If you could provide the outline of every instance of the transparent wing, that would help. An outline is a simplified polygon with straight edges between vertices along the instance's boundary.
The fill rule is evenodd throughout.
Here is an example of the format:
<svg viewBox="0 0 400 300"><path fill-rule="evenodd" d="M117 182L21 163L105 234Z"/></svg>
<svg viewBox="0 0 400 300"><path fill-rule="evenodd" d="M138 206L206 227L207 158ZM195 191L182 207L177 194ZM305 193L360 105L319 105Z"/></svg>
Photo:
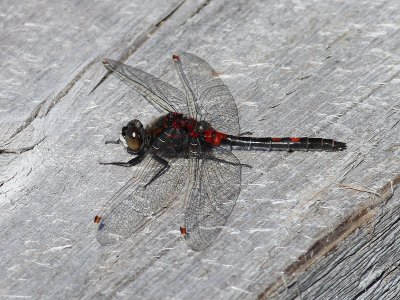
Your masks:
<svg viewBox="0 0 400 300"><path fill-rule="evenodd" d="M192 180L192 187L187 198L184 225L186 229L186 237L189 247L196 251L204 250L215 239L222 229L233 209L240 192L241 174L241 168L240 163L234 154L222 148L214 148L209 156L202 159L190 159L191 163L190 168L195 171Z"/></svg>
<svg viewBox="0 0 400 300"><path fill-rule="evenodd" d="M120 62L107 59L103 60L104 66L116 76L143 96L153 105L169 112L180 112L184 114L188 114L188 110L186 104L185 96L183 92L171 85L137 68L126 65Z"/></svg>
<svg viewBox="0 0 400 300"><path fill-rule="evenodd" d="M185 89L187 105L190 116L198 120L205 120L211 124L214 129L231 134L239 134L240 130L237 108L233 98L229 90L212 67L202 59L192 54L183 52L178 52L174 57L175 64L182 83Z"/></svg>
<svg viewBox="0 0 400 300"><path fill-rule="evenodd" d="M167 172L153 181L146 188L145 185L151 181L155 174L164 167L149 153L140 164L134 167L134 176L106 203L104 210L98 215L101 217L96 237L100 244L110 244L132 236L149 221L163 210L169 206L169 204L179 197L187 182L187 177L188 160L180 159L173 162Z"/></svg>

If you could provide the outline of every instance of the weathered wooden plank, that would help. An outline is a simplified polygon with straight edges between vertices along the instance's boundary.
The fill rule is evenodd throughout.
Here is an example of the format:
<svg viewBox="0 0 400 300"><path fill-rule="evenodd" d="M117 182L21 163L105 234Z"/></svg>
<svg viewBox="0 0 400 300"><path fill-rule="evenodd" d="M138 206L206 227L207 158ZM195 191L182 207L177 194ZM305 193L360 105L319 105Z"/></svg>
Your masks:
<svg viewBox="0 0 400 300"><path fill-rule="evenodd" d="M400 234L399 219L400 211L399 200L399 189L387 191L390 198L384 200L379 206L371 207L348 223L355 229L345 240L335 239L326 242L334 244L333 252L313 265L309 265L310 269L296 277L293 269L287 273L292 279L285 278L284 282L277 291L268 290L259 298L272 299L327 299L335 297L339 299L398 299L400 292L400 274L399 270L400 256L400 243L398 239ZM341 237L345 236L342 231Z"/></svg>
<svg viewBox="0 0 400 300"><path fill-rule="evenodd" d="M128 55L133 52L144 42L148 39L149 33L154 32L159 23L180 5L182 1L172 1L161 5L156 1L149 1L145 6L138 2L124 2L114 3L107 1L91 2L72 4L68 1L59 1L50 6L47 1L38 0L21 5L3 2L2 41L0 47L2 54L2 89L1 106L2 118L1 129L3 141L15 136L37 118L47 114L53 105L62 99L90 68L102 58L105 53L112 53L117 48L125 47L125 52L118 51L121 56Z"/></svg>
<svg viewBox="0 0 400 300"><path fill-rule="evenodd" d="M313 277L326 261L316 262L331 249L331 243L321 243L325 237L334 237L337 242L352 232L340 230L352 216L370 207L379 207L388 197L382 192L399 177L399 137L398 39L400 6L396 0L363 2L297 2L282 1L273 3L240 1L180 2L143 2L50 3L37 1L25 6L3 3L2 39L3 67L0 72L1 108L1 149L23 149L21 154L2 152L0 179L1 261L0 292L2 296L44 298L140 297L151 298L253 298L275 292L276 297L297 294L290 288L287 295L281 292L282 276L290 277L294 270L300 286L313 286ZM235 96L243 131L252 131L259 135L311 135L337 138L349 143L348 151L341 153L236 153L243 163L251 164L253 169L244 171L242 193L228 223L217 241L206 251L197 254L187 249L178 231L182 214L178 202L131 240L109 247L101 247L94 238L92 219L98 209L129 177L131 170L100 166L98 160L127 158L119 147L105 146L103 141L115 137L124 121L140 117L145 123L159 113L139 96L115 79L107 78L93 93L89 93L105 73L98 59L105 57L123 60L179 86L176 76L167 59L177 48L189 51L207 59L216 69ZM319 248L318 254L308 260L309 250ZM314 264L316 272L300 276L306 267L311 271ZM362 227L365 223L350 223Z"/></svg>

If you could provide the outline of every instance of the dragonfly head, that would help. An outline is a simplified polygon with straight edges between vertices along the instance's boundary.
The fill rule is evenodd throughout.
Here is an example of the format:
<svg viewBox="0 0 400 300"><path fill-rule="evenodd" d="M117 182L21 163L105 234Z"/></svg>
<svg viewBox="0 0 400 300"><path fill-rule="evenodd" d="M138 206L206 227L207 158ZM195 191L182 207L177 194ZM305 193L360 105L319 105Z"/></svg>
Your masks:
<svg viewBox="0 0 400 300"><path fill-rule="evenodd" d="M135 119L128 122L126 126L123 127L120 135L120 139L126 149L128 153L132 154L137 155L143 150L144 146L144 142L146 137L144 128L141 122Z"/></svg>

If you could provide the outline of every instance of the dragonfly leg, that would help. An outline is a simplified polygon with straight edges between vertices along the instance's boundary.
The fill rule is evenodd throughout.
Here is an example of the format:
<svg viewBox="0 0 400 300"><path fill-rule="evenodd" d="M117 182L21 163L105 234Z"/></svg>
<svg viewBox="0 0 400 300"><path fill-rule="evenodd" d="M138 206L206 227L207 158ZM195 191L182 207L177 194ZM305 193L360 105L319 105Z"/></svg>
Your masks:
<svg viewBox="0 0 400 300"><path fill-rule="evenodd" d="M105 141L105 144L120 144L121 141L119 139L114 141L112 140Z"/></svg>
<svg viewBox="0 0 400 300"><path fill-rule="evenodd" d="M148 186L154 181L165 173L170 167L170 166L166 160L156 155L153 155L153 158L158 162L163 165L162 169L159 170L151 179L144 187L146 188Z"/></svg>
<svg viewBox="0 0 400 300"><path fill-rule="evenodd" d="M125 167L131 167L136 165L140 163L144 157L144 153L141 153L132 159L127 162L110 162L106 163L104 162L100 162L101 165L113 165Z"/></svg>
<svg viewBox="0 0 400 300"><path fill-rule="evenodd" d="M248 131L246 132L240 133L239 136L246 136L253 135L253 132Z"/></svg>
<svg viewBox="0 0 400 300"><path fill-rule="evenodd" d="M232 162L225 160L214 157L209 157L206 159L208 159L231 165L239 166L244 167L252 168L252 166L247 164L238 163L234 162Z"/></svg>

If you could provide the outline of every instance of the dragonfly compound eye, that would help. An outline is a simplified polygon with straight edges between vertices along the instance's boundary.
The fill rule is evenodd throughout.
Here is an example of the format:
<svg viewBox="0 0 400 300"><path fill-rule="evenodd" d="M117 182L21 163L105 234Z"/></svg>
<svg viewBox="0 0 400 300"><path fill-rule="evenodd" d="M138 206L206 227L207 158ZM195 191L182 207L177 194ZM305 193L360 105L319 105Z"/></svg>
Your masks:
<svg viewBox="0 0 400 300"><path fill-rule="evenodd" d="M143 142L143 138L139 131L135 127L131 127L127 129L125 137L127 145L130 149L136 152L137 151L141 150L141 149Z"/></svg>
<svg viewBox="0 0 400 300"><path fill-rule="evenodd" d="M143 149L144 145L145 135L145 131L141 122L135 119L128 122L128 124L122 128L122 135L123 135L128 152L132 154L137 154Z"/></svg>

